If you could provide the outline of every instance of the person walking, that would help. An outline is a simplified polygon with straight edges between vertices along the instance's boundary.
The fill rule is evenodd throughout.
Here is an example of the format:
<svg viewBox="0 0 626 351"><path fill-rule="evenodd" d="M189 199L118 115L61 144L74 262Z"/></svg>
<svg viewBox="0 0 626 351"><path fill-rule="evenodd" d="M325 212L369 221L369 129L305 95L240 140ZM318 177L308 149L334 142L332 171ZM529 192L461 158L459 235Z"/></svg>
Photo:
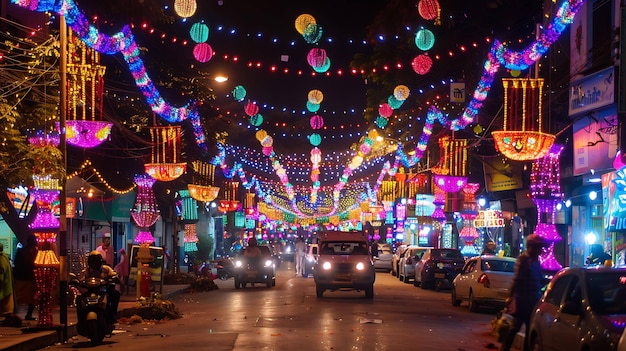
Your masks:
<svg viewBox="0 0 626 351"><path fill-rule="evenodd" d="M104 263L110 267L114 267L114 250L111 244L111 233L104 233L102 236L102 243L96 249L102 256Z"/></svg>
<svg viewBox="0 0 626 351"><path fill-rule="evenodd" d="M33 316L36 303L36 294L35 265L35 261L38 249L36 236L32 235L27 238L25 245L18 245L14 258L14 272L16 299L16 305L27 305L27 311L24 320L37 320Z"/></svg>
<svg viewBox="0 0 626 351"><path fill-rule="evenodd" d="M118 274L120 282L120 292L123 292L128 280L129 272L129 266L127 258L125 249L121 248L118 252L120 259L119 263L114 267L115 272Z"/></svg>
<svg viewBox="0 0 626 351"><path fill-rule="evenodd" d="M6 317L2 322L3 325L13 325L14 319L14 310L13 281L11 264L8 256L3 251L4 246L0 242L0 313Z"/></svg>
<svg viewBox="0 0 626 351"><path fill-rule="evenodd" d="M501 345L500 351L509 351L515 339L516 335L523 324L528 330L532 311L534 307L541 297L544 280L542 269L539 260L539 256L547 245L543 238L538 235L533 233L526 238L526 250L517 258L514 271L514 276L512 285L510 289L510 295L507 301L507 313L513 316L513 322L508 334ZM525 334L524 349L527 348L529 332Z"/></svg>
<svg viewBox="0 0 626 351"><path fill-rule="evenodd" d="M296 243L295 245L295 249L296 271L296 276L305 274L304 273L304 262L306 254L306 250L307 250L305 241L301 236Z"/></svg>

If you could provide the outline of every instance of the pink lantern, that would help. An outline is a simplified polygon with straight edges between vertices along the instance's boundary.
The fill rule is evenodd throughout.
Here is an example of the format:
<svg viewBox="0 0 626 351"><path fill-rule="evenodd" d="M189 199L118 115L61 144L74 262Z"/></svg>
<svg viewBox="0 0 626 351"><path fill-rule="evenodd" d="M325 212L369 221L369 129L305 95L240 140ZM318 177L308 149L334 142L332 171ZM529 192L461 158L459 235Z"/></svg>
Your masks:
<svg viewBox="0 0 626 351"><path fill-rule="evenodd" d="M421 17L427 20L433 20L439 17L440 6L437 0L420 0L418 4L418 11Z"/></svg>
<svg viewBox="0 0 626 351"><path fill-rule="evenodd" d="M273 152L273 146L265 146L263 147L262 148L262 153L266 156L270 156Z"/></svg>
<svg viewBox="0 0 626 351"><path fill-rule="evenodd" d="M209 44L205 43L200 43L196 44L193 50L193 54L197 61L203 63L207 62L212 59L213 53L212 47Z"/></svg>
<svg viewBox="0 0 626 351"><path fill-rule="evenodd" d="M311 158L310 159L313 164L319 164L321 161L321 150L318 148L316 147L312 149L310 153L311 154Z"/></svg>
<svg viewBox="0 0 626 351"><path fill-rule="evenodd" d="M428 73L432 67L432 60L428 55L424 54L415 57L412 62L412 67L414 71L418 74L423 75Z"/></svg>
<svg viewBox="0 0 626 351"><path fill-rule="evenodd" d="M364 143L360 145L360 150L363 154L368 155L371 150L371 145L366 143Z"/></svg>
<svg viewBox="0 0 626 351"><path fill-rule="evenodd" d="M259 108L254 102L248 102L245 107L244 110L247 115L252 116L258 114Z"/></svg>
<svg viewBox="0 0 626 351"><path fill-rule="evenodd" d="M393 113L393 109L388 103L384 103L380 105L378 111L381 117L389 118Z"/></svg>
<svg viewBox="0 0 626 351"><path fill-rule="evenodd" d="M315 68L319 68L323 66L324 65L326 61L327 55L325 50L321 48L312 48L307 55L307 61L309 65Z"/></svg>
<svg viewBox="0 0 626 351"><path fill-rule="evenodd" d="M315 115L311 117L310 122L311 128L315 130L320 129L324 126L324 121L322 117L318 115Z"/></svg>

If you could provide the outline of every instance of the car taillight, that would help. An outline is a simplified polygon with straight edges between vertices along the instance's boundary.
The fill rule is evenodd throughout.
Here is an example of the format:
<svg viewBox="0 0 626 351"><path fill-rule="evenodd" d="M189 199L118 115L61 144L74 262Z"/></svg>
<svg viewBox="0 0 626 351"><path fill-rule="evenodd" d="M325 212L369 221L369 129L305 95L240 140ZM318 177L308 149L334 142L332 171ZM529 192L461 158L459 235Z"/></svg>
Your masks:
<svg viewBox="0 0 626 351"><path fill-rule="evenodd" d="M486 287L490 287L490 283L489 279L487 275L483 273L478 279L478 283L482 284Z"/></svg>

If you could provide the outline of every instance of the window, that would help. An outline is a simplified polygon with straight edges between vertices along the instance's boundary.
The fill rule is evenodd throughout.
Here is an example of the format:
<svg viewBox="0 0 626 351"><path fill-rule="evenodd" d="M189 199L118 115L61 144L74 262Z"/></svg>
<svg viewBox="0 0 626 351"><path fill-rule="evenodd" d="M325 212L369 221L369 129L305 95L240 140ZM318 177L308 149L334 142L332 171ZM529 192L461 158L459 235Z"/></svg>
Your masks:
<svg viewBox="0 0 626 351"><path fill-rule="evenodd" d="M567 290L574 276L570 275L566 275L559 278L552 283L552 287L547 296L545 301L555 306L560 306L563 299L563 296Z"/></svg>

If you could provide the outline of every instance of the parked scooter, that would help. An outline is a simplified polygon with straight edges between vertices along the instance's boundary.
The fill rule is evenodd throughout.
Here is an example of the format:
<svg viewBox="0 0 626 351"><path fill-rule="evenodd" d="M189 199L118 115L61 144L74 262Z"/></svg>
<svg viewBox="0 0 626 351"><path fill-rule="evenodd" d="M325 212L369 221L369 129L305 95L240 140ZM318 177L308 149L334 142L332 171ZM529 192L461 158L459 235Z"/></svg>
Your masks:
<svg viewBox="0 0 626 351"><path fill-rule="evenodd" d="M88 338L93 346L100 344L106 335L111 335L115 325L109 322L111 319L107 311L107 305L109 298L107 291L107 286L119 283L118 279L111 279L107 280L95 277L87 278L80 280L74 274L70 274L71 278L70 285L77 287L82 293L76 298L77 318L77 330L78 334Z"/></svg>
<svg viewBox="0 0 626 351"><path fill-rule="evenodd" d="M234 276L234 266L232 262L229 258L225 257L218 261L218 262L216 266L217 272L216 271L217 277L221 280L227 280L232 277Z"/></svg>

